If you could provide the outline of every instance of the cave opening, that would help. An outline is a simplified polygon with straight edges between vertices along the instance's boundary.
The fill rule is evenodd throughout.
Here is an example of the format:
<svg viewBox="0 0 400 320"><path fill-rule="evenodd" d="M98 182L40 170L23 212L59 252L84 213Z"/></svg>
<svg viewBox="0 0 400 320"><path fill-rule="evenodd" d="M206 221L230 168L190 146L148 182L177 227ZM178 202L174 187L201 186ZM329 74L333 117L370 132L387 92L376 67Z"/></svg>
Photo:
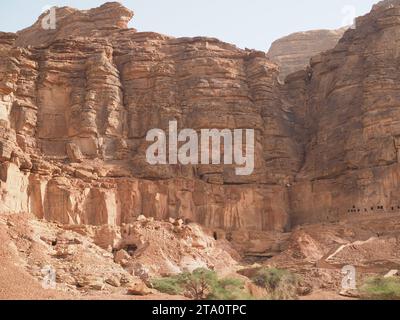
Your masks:
<svg viewBox="0 0 400 320"><path fill-rule="evenodd" d="M137 245L133 244L129 244L131 245L127 245L125 248L125 251L131 256L133 256L138 248Z"/></svg>

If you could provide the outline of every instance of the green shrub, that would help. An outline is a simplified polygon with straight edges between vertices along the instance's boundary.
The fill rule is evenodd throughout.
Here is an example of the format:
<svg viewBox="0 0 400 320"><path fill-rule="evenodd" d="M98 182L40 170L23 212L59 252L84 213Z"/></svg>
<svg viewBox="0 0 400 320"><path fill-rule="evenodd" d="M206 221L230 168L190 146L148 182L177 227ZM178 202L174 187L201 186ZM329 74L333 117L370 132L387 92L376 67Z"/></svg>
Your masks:
<svg viewBox="0 0 400 320"><path fill-rule="evenodd" d="M236 300L249 299L250 297L244 287L244 282L238 279L228 278L219 279L216 272L201 268L195 270L191 273L187 272L174 276L158 279L153 279L151 282L154 288L163 293L170 294L183 294L188 297L197 300Z"/></svg>
<svg viewBox="0 0 400 320"><path fill-rule="evenodd" d="M274 300L288 300L297 298L297 290L299 286L299 280L298 276L288 271L274 268L261 268L252 279L253 283L261 287L266 289L270 298Z"/></svg>
<svg viewBox="0 0 400 320"><path fill-rule="evenodd" d="M363 285L359 289L361 297L365 299L384 300L400 300L400 279L393 277L386 278L380 277L374 277L366 280Z"/></svg>
<svg viewBox="0 0 400 320"><path fill-rule="evenodd" d="M169 277L165 278L155 279L151 280L151 282L152 286L157 290L163 293L164 293L172 295L178 295L182 294L182 289L181 285L176 277Z"/></svg>
<svg viewBox="0 0 400 320"><path fill-rule="evenodd" d="M213 300L248 300L252 299L252 297L245 288L244 281L239 279L229 278L224 278L215 283L209 296L208 299Z"/></svg>
<svg viewBox="0 0 400 320"><path fill-rule="evenodd" d="M182 286L184 290L184 294L188 297L197 300L201 300L208 299L217 283L218 283L218 279L216 273L206 269L200 268L193 271L193 273L183 273L178 277L180 277Z"/></svg>

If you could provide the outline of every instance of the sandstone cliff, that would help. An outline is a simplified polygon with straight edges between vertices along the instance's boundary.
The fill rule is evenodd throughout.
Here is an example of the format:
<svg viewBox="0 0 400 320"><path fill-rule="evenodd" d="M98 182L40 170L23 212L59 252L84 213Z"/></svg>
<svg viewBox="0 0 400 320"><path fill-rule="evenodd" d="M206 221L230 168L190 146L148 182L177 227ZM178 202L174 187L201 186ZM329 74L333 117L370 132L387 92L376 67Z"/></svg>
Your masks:
<svg viewBox="0 0 400 320"><path fill-rule="evenodd" d="M338 45L333 49L314 57L308 70L290 76L286 79L288 88L291 92L297 123L302 123L304 128L305 161L291 190L292 217L295 224L309 221L334 220L344 216L354 216L362 214L370 214L379 215L390 212L398 212L400 208L399 187L399 137L398 50L400 1L383 1L368 14L357 19L356 29L347 31Z"/></svg>
<svg viewBox="0 0 400 320"><path fill-rule="evenodd" d="M57 30L39 31L40 19L35 25L16 34L0 33L0 212L30 212L41 218L66 224L117 225L134 222L140 214L158 219L181 218L222 232L239 243L245 243L263 231L288 231L292 225L316 221L335 221L344 216L360 213L392 212L400 210L398 153L399 141L397 75L400 1L385 1L364 17L358 18L356 30L348 30L336 48L313 57L310 68L290 75L283 86L278 81L278 67L261 52L244 50L212 38L174 38L155 33L142 33L125 27L132 13L117 3L108 3L99 8L82 12L67 8L58 9L61 17ZM235 176L233 166L151 166L145 161L146 131L155 128L166 129L169 121L175 119L184 128L254 128L256 132L256 169L250 177Z"/></svg>
<svg viewBox="0 0 400 320"><path fill-rule="evenodd" d="M317 30L295 33L274 41L271 46L267 54L268 57L280 67L280 79L283 81L290 74L305 69L309 64L310 58L320 53L334 48L343 35L347 28L343 28L336 30Z"/></svg>
<svg viewBox="0 0 400 320"><path fill-rule="evenodd" d="M35 25L16 34L0 34L0 66L1 176L1 197L0 212L32 212L38 217L63 223L102 225L118 225L135 221L140 214L161 219L172 217L198 222L210 228L229 230L286 230L289 225L289 204L286 186L299 169L300 148L292 139L293 133L292 112L280 104L281 96L277 81L277 68L260 52L241 50L232 45L210 38L174 38L154 33L142 33L126 28L126 20L133 14L118 3L108 3L97 9L82 12L68 8L56 9L60 18L56 30L39 30L41 17ZM168 122L175 119L184 128L254 128L256 132L256 169L252 176L236 176L232 166L151 166L145 161L146 131L155 128L167 129Z"/></svg>

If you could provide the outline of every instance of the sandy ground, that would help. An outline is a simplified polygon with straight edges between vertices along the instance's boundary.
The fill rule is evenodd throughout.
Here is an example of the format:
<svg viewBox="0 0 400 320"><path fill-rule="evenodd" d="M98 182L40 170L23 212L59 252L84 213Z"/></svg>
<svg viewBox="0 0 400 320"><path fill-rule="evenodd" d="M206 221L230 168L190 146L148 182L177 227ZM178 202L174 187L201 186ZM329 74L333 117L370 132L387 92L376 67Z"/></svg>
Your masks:
<svg viewBox="0 0 400 320"><path fill-rule="evenodd" d="M106 290L83 290L75 285L74 288L58 286L57 290L44 289L34 269L38 262L58 266L57 276L63 277L61 283L68 283L67 279L74 271L74 277L85 274L94 275L104 282L110 274L126 272L120 265L115 263L112 255L107 257L110 253L94 245L89 248L83 245L87 237L74 232L66 231L52 224L38 221L33 217L22 215L0 216L0 300L109 300L179 300L184 298L180 296L172 296L155 292L144 296L127 295L127 287L122 286L115 288L110 287ZM383 275L392 270L400 270L400 229L399 216L386 216L378 219L372 218L354 221L347 221L337 224L308 225L295 230L288 241L287 248L278 255L265 261L263 265L289 270L301 276L306 286L312 289L308 295L299 297L300 300L353 300L339 295L341 281L343 277L341 270L344 265L353 265L357 267L357 280L371 274ZM148 246L145 252L145 265L157 263L160 239L150 234L150 243L154 246ZM79 242L66 246L77 250L72 259L57 255L53 249L63 245L60 239L66 239L70 236ZM41 238L57 234L58 243L56 247L46 246ZM205 250L203 254L218 257L218 252L211 253ZM177 252L168 253L169 259ZM247 270L256 270L252 264ZM179 243L174 243L174 248L178 247Z"/></svg>
<svg viewBox="0 0 400 320"><path fill-rule="evenodd" d="M18 257L12 249L12 245L5 229L4 225L0 225L0 244L1 242L0 251L0 299L22 299L26 300L39 299L70 299L74 297L54 290L47 290L43 289L40 283L32 278L24 269L23 267L17 265Z"/></svg>
<svg viewBox="0 0 400 320"><path fill-rule="evenodd" d="M25 269L22 264L23 262L19 256L18 251L11 241L7 232L7 228L5 224L0 221L0 300L180 300L185 298L178 296L173 296L161 294L153 294L145 296L134 296L118 294L95 294L81 295L65 292L60 290L44 289L39 281L30 275Z"/></svg>

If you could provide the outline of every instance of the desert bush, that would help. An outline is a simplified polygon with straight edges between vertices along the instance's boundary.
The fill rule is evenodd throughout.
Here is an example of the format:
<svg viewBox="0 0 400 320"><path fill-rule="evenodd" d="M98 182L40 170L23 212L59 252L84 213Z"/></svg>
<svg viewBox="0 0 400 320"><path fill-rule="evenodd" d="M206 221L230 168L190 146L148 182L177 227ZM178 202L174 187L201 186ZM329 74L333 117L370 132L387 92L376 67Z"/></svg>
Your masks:
<svg viewBox="0 0 400 320"><path fill-rule="evenodd" d="M261 268L252 279L253 283L263 288L265 288L268 293L270 299L277 300L286 300L297 299L297 292L299 285L299 277L289 271L275 268Z"/></svg>
<svg viewBox="0 0 400 320"><path fill-rule="evenodd" d="M151 282L154 288L163 293L170 294L180 294L196 300L236 300L249 299L250 297L244 287L244 282L238 279L228 278L219 279L216 272L201 268L195 270L191 273L187 272L174 276L158 279L153 279Z"/></svg>
<svg viewBox="0 0 400 320"><path fill-rule="evenodd" d="M232 278L225 278L223 279L219 279L212 287L212 289L208 299L213 300L249 300L253 298L247 291L243 280Z"/></svg>
<svg viewBox="0 0 400 320"><path fill-rule="evenodd" d="M151 282L152 287L161 292L164 293L171 295L178 295L182 294L182 288L178 278L176 277L166 277L164 278L152 279Z"/></svg>
<svg viewBox="0 0 400 320"><path fill-rule="evenodd" d="M395 277L384 278L382 277L372 277L374 278L369 278L364 281L363 285L359 288L361 298L365 299L382 300L400 300L400 279Z"/></svg>

